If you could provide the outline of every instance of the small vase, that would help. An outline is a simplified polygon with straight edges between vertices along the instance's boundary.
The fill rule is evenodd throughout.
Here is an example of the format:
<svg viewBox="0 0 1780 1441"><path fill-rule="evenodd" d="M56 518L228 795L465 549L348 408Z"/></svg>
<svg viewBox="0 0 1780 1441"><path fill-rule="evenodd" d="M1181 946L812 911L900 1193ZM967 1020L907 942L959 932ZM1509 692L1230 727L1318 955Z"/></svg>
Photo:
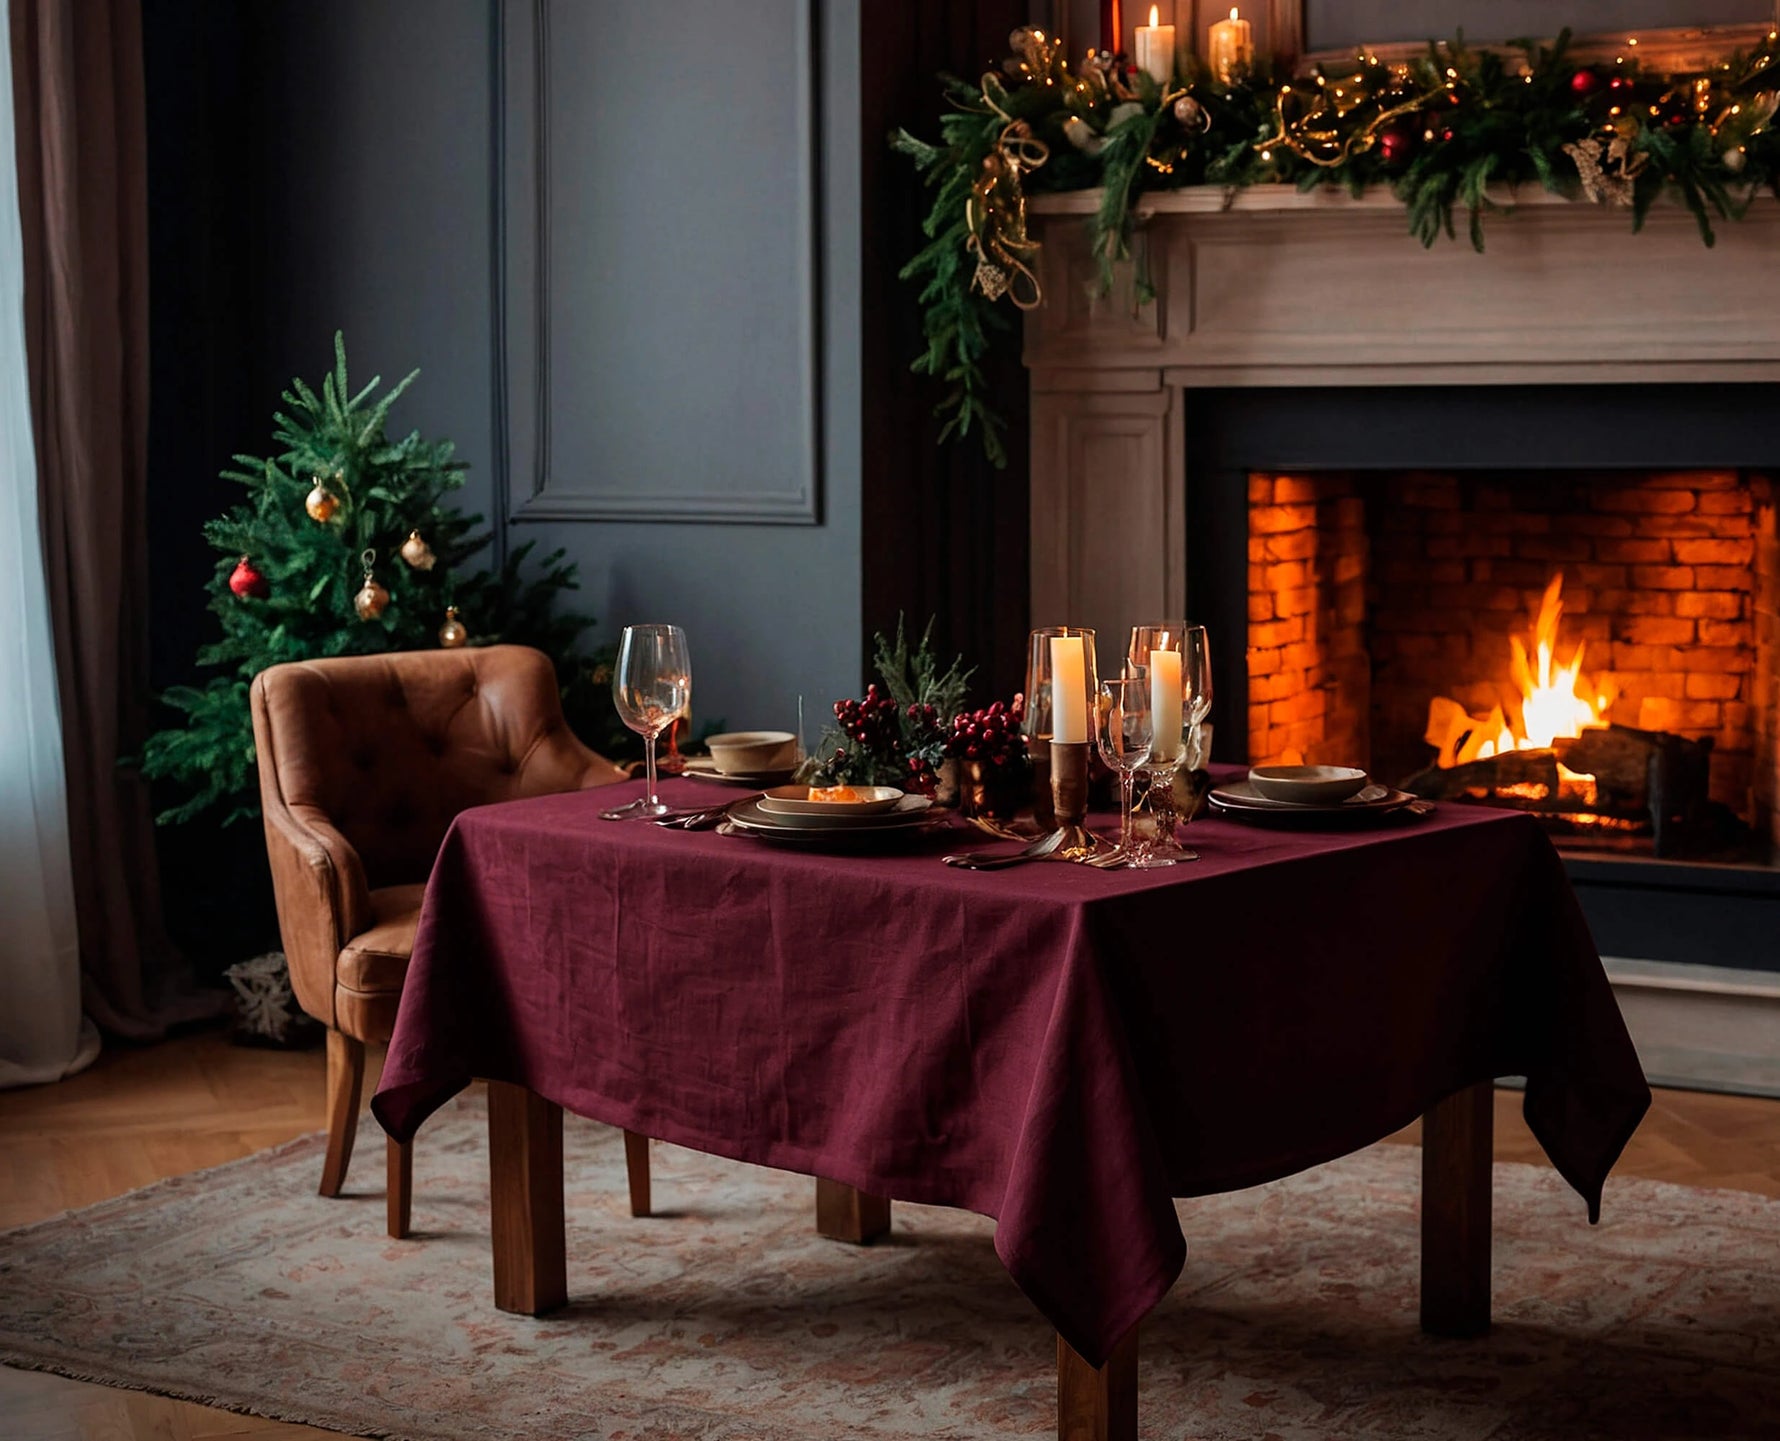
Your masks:
<svg viewBox="0 0 1780 1441"><path fill-rule="evenodd" d="M1017 763L998 765L975 760L959 760L958 765L958 808L965 818L980 818L1004 823L1010 823L1028 800L1031 782L1029 766Z"/></svg>

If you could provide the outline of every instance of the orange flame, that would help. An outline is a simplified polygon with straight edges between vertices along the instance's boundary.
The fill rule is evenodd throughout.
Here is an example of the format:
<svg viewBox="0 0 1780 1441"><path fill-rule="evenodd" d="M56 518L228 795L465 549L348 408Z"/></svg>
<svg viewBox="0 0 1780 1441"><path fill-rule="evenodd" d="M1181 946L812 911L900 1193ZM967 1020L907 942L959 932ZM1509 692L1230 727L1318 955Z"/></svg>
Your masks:
<svg viewBox="0 0 1780 1441"><path fill-rule="evenodd" d="M1519 636L1511 637L1512 676L1520 697L1519 716L1511 719L1500 704L1484 716L1473 716L1451 698L1437 697L1431 702L1426 740L1439 750L1438 765L1446 769L1510 751L1550 748L1556 739L1579 736L1585 728L1605 726L1613 697L1605 689L1589 695L1581 675L1586 642L1579 641L1567 661L1557 660L1558 633L1563 609L1561 596L1563 579L1560 571L1547 586L1532 628L1532 654ZM1593 778L1560 771L1560 780L1589 780Z"/></svg>

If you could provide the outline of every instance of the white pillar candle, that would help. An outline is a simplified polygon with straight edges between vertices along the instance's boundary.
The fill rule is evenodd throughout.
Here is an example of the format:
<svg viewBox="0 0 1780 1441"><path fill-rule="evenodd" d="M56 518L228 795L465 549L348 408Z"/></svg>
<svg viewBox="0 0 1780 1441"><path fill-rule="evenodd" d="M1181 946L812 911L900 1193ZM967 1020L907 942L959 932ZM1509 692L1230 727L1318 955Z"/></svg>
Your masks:
<svg viewBox="0 0 1780 1441"><path fill-rule="evenodd" d="M1221 82L1229 83L1248 70L1253 60L1252 30L1249 22L1240 18L1238 9L1232 7L1228 19L1211 24L1208 36L1207 63L1214 76Z"/></svg>
<svg viewBox="0 0 1780 1441"><path fill-rule="evenodd" d="M1059 743L1086 743L1089 739L1087 721L1087 698L1083 641L1081 636L1051 636L1052 740Z"/></svg>
<svg viewBox="0 0 1780 1441"><path fill-rule="evenodd" d="M1137 27L1135 34L1135 55L1137 66L1149 74L1164 89L1173 78L1175 55L1175 26L1159 24L1159 6L1151 5L1149 15L1149 25Z"/></svg>
<svg viewBox="0 0 1780 1441"><path fill-rule="evenodd" d="M1183 704L1181 680L1181 653L1173 650L1152 650L1149 654L1153 731L1152 760L1162 762L1172 761L1178 752L1182 736Z"/></svg>

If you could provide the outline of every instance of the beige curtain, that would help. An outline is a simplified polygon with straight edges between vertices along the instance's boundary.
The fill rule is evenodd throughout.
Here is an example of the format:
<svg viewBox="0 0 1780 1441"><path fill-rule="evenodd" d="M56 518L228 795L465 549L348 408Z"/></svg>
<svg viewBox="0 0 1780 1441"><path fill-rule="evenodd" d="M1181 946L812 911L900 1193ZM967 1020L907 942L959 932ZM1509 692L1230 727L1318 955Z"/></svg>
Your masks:
<svg viewBox="0 0 1780 1441"><path fill-rule="evenodd" d="M71 852L86 1010L107 1030L124 1036L153 1037L173 1018L162 996L166 952L146 791L137 776L118 765L142 743L148 702L145 544L148 321L145 112L139 0L8 0L25 277L25 321L43 544L62 723Z"/></svg>

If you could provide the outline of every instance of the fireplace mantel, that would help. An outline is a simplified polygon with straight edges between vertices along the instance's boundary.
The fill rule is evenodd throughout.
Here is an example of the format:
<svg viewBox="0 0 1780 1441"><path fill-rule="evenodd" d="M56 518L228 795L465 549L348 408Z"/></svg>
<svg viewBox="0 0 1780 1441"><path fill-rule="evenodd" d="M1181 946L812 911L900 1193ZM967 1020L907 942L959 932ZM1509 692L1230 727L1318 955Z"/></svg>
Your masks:
<svg viewBox="0 0 1780 1441"><path fill-rule="evenodd" d="M1032 621L1089 625L1118 633L1137 616L1180 615L1186 610L1185 494L1194 459L1184 453L1183 390L1208 387L1638 384L1780 380L1780 308L1771 303L1780 251L1780 202L1758 196L1744 220L1719 222L1715 248L1703 246L1692 216L1678 204L1660 204L1636 235L1625 211L1571 202L1538 190L1497 197L1510 211L1486 217L1484 254L1473 252L1464 234L1426 250L1408 233L1404 208L1392 196L1256 187L1235 192L1184 190L1145 198L1136 246L1157 298L1134 306L1130 266L1110 296L1099 296L1083 218L1099 205L1097 191L1040 197L1030 205L1045 301L1027 316L1024 357L1032 378Z"/></svg>

